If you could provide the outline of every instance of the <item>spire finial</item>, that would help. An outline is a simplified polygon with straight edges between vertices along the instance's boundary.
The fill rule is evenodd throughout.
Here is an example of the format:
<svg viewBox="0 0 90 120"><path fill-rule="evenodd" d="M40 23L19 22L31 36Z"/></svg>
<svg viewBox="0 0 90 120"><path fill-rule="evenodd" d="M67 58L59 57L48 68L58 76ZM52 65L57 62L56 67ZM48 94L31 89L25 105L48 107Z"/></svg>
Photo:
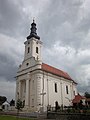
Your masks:
<svg viewBox="0 0 90 120"><path fill-rule="evenodd" d="M36 29L37 31L35 20L35 18L33 18L33 23L31 25L31 30L30 35L26 38L29 39L32 37L36 37L34 38L39 39L41 38L37 35Z"/></svg>
<svg viewBox="0 0 90 120"><path fill-rule="evenodd" d="M33 23L35 23L35 17L33 17Z"/></svg>

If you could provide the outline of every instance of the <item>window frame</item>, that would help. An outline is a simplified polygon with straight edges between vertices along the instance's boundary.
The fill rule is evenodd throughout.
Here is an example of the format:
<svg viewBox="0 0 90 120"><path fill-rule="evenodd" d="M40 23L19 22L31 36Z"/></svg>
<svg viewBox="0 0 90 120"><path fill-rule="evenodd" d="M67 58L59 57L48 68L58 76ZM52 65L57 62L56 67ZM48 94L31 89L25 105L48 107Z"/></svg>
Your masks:
<svg viewBox="0 0 90 120"><path fill-rule="evenodd" d="M55 83L54 86L55 89L55 93L57 93L57 83Z"/></svg>
<svg viewBox="0 0 90 120"><path fill-rule="evenodd" d="M36 47L36 52L38 55L38 47Z"/></svg>
<svg viewBox="0 0 90 120"><path fill-rule="evenodd" d="M66 94L69 94L68 84L67 86L66 84Z"/></svg>
<svg viewBox="0 0 90 120"><path fill-rule="evenodd" d="M30 53L30 47L28 47L27 52L28 53Z"/></svg>

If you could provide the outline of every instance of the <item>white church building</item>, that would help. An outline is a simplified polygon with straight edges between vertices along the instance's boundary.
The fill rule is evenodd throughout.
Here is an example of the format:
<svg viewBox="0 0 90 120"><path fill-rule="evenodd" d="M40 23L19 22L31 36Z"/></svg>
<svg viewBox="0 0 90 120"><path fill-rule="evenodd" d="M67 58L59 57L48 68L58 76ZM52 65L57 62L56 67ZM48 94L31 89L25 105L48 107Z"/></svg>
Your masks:
<svg viewBox="0 0 90 120"><path fill-rule="evenodd" d="M67 106L72 105L72 101L77 93L76 85L78 84L66 73L66 72L56 68L47 64L43 63L41 54L42 50L42 42L36 32L37 28L36 29L36 24L33 19L33 23L31 25L31 29L30 34L24 44L25 44L25 48L24 59L22 63L19 67L16 77L16 101L20 98L24 105L24 110L35 111L39 111L42 107L45 112L47 110L47 106L49 105L54 108L56 100L58 102L59 106L64 105L62 106Z"/></svg>

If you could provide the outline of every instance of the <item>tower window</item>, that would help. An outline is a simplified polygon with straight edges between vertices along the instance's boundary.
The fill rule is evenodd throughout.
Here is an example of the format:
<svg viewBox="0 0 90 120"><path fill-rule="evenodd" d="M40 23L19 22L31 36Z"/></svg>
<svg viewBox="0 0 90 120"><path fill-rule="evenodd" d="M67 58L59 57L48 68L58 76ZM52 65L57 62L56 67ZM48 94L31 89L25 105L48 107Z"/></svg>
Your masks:
<svg viewBox="0 0 90 120"><path fill-rule="evenodd" d="M66 94L68 94L68 86L66 84Z"/></svg>
<svg viewBox="0 0 90 120"><path fill-rule="evenodd" d="M38 47L36 47L36 53L38 53Z"/></svg>
<svg viewBox="0 0 90 120"><path fill-rule="evenodd" d="M26 63L27 67L29 64L30 63Z"/></svg>
<svg viewBox="0 0 90 120"><path fill-rule="evenodd" d="M55 83L55 91L57 94L57 83Z"/></svg>
<svg viewBox="0 0 90 120"><path fill-rule="evenodd" d="M31 52L30 51L30 47L28 47L28 49L27 53Z"/></svg>

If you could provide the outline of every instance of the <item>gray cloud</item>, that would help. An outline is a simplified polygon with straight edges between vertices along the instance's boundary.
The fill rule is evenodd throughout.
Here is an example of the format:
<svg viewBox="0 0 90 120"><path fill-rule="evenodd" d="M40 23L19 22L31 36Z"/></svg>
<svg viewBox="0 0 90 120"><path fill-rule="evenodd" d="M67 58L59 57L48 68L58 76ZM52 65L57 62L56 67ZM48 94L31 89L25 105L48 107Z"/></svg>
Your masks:
<svg viewBox="0 0 90 120"><path fill-rule="evenodd" d="M7 56L1 55L0 56L1 60L0 58L0 76L5 76L7 80L11 81L12 80L13 82L14 78L17 68L17 66L14 66L14 62L11 60L7 58L5 57Z"/></svg>
<svg viewBox="0 0 90 120"><path fill-rule="evenodd" d="M57 40L59 40L65 44L63 45L67 44L67 42L72 44L72 39L73 41L76 40L74 41L78 40L75 38L73 38L77 36L76 31L75 33L76 28L75 28L77 24L78 20L78 12L80 8L81 4L80 5L77 1L78 4L75 4L75 0L63 1L59 0L61 1L51 1L51 3L46 11L43 11L46 13L42 13L42 19L41 17L42 25L43 25L42 27L44 26L44 33L42 33L45 37L43 38L46 42L47 45L51 45L50 42L56 43L54 42ZM76 36L74 35L76 34Z"/></svg>
<svg viewBox="0 0 90 120"><path fill-rule="evenodd" d="M9 37L6 35L0 34L0 38L2 41L0 43L0 76L4 77L9 81L13 81L16 74L16 71L23 55L22 54L24 53L21 53L25 51L21 49L24 47L19 45L21 45L21 42L11 37Z"/></svg>
<svg viewBox="0 0 90 120"><path fill-rule="evenodd" d="M6 0L2 0L4 1L0 1L0 31L2 34L6 34L15 38L17 38L21 35L23 34L24 37L27 37L25 36L27 31L27 25L25 24L29 23L29 21L28 17L23 10L22 5L21 7L22 3L22 2L15 0L17 1ZM23 27L24 26L26 27Z"/></svg>
<svg viewBox="0 0 90 120"><path fill-rule="evenodd" d="M0 96L2 95L2 96L6 96L8 99L10 101L12 98L15 98L15 85L16 85L14 80L14 82L8 81L4 78L3 77L0 77L0 79L2 79L0 80ZM1 80L3 80L1 81Z"/></svg>
<svg viewBox="0 0 90 120"><path fill-rule="evenodd" d="M16 34L15 29L17 28L19 24L19 20L21 20L21 16L20 12L19 7L15 5L12 1L6 0L2 0L4 1L0 1L0 31L6 33L10 34L11 36L10 32L11 34L11 30L13 35L15 31Z"/></svg>

